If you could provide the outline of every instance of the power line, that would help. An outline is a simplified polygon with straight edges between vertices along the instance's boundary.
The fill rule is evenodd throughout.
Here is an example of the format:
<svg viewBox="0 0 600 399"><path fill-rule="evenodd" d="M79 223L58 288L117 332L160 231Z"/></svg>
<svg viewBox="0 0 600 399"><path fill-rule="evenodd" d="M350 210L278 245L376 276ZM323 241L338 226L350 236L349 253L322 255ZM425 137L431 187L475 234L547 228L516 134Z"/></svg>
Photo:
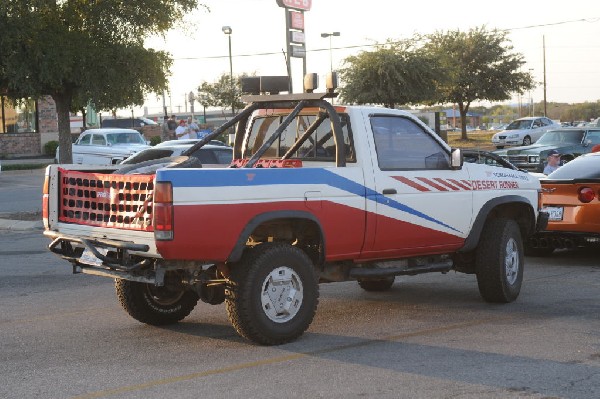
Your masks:
<svg viewBox="0 0 600 399"><path fill-rule="evenodd" d="M550 23L533 25L503 29L498 29L501 31L512 31L537 28L582 22L595 23L600 21L600 17L594 17L592 18L587 18ZM393 44L397 42L392 41L392 42L366 44L337 47L331 48L334 50L343 50L379 46L383 44ZM186 57L174 58L177 61L192 61L206 59L218 59L229 58L229 55L223 55L221 56ZM250 57L261 56L280 55L280 51L273 52L266 52L247 54L243 54L233 55L234 58ZM307 53L311 52L312 53L325 51L329 51L329 47L325 48L313 49L306 49Z"/></svg>

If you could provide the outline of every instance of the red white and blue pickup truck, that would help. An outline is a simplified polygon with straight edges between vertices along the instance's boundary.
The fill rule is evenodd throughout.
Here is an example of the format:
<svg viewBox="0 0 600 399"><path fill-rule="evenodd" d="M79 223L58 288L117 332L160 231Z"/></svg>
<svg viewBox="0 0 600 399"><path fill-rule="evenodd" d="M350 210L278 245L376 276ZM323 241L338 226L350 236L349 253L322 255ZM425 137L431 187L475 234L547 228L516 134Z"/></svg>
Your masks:
<svg viewBox="0 0 600 399"><path fill-rule="evenodd" d="M405 111L375 107L332 105L327 99L336 96L330 88L326 93L280 94L253 94L245 97L247 108L202 141L206 142L235 126L234 159L228 168L203 169L196 161L183 157L150 161L123 173L115 166L50 165L45 173L43 217L50 250L72 263L74 273L86 273L115 278L118 301L135 320L154 325L176 323L190 314L199 299L212 305L225 302L229 319L239 334L262 345L282 344L298 338L311 324L318 304L319 283L354 280L366 291L382 291L391 288L396 276L453 270L476 275L481 296L488 302L512 302L520 293L524 270L523 239L545 225L548 216L538 210L539 180L522 171L484 164L464 163L460 149L452 149L416 117ZM264 76L246 83L255 93L276 91Z"/></svg>

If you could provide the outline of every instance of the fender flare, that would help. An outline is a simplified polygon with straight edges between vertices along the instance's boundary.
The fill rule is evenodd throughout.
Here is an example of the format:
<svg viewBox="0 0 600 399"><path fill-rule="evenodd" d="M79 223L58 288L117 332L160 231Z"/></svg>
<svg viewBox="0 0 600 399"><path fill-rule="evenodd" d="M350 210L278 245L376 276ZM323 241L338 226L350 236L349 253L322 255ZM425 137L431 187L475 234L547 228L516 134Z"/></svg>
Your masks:
<svg viewBox="0 0 600 399"><path fill-rule="evenodd" d="M249 221L241 232L227 260L229 262L236 262L240 260L246 247L246 243L248 238L251 234L259 225L271 220L284 219L303 219L313 221L318 227L320 232L322 244L325 245L325 239L322 226L319 220L311 213L307 211L286 210L262 213L255 216Z"/></svg>
<svg viewBox="0 0 600 399"><path fill-rule="evenodd" d="M474 250L477 246L486 221L490 213L496 208L501 205L513 203L526 204L532 212L533 219L533 223L530 227L531 231L534 231L536 222L534 210L535 208L528 198L517 195L509 195L491 199L482 206L478 213L472 226L471 230L459 252L468 252Z"/></svg>

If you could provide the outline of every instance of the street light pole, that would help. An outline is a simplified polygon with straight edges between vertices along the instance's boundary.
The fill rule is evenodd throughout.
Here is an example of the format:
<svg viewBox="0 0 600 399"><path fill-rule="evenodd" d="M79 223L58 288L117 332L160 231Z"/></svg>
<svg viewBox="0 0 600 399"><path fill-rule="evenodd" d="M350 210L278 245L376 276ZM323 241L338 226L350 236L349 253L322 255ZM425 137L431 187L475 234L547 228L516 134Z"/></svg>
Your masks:
<svg viewBox="0 0 600 399"><path fill-rule="evenodd" d="M235 114L235 106L234 85L233 78L232 57L231 36L232 32L232 28L229 26L223 26L222 29L223 33L228 36L229 59L230 69L230 82L231 88L232 104L231 102L232 110L232 115Z"/></svg>
<svg viewBox="0 0 600 399"><path fill-rule="evenodd" d="M196 98L193 92L191 90L188 95L188 100L190 104L190 110L192 118L194 118L194 102Z"/></svg>
<svg viewBox="0 0 600 399"><path fill-rule="evenodd" d="M329 33L321 33L321 37L324 38L329 38L329 44L330 62L330 72L333 72L332 55L332 37L335 36L340 36L340 32L333 32Z"/></svg>

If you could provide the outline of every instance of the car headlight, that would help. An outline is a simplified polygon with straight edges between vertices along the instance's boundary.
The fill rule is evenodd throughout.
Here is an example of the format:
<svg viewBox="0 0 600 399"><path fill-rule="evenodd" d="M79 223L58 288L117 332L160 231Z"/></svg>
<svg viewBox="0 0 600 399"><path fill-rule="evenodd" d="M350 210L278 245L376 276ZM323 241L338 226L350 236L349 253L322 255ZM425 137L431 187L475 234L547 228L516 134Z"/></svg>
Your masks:
<svg viewBox="0 0 600 399"><path fill-rule="evenodd" d="M512 138L510 139L514 138L518 138L519 136L519 134L512 134L508 136L506 137L508 138Z"/></svg>
<svg viewBox="0 0 600 399"><path fill-rule="evenodd" d="M529 156L528 158L528 162L531 163L539 163L539 161L540 157L538 156Z"/></svg>

